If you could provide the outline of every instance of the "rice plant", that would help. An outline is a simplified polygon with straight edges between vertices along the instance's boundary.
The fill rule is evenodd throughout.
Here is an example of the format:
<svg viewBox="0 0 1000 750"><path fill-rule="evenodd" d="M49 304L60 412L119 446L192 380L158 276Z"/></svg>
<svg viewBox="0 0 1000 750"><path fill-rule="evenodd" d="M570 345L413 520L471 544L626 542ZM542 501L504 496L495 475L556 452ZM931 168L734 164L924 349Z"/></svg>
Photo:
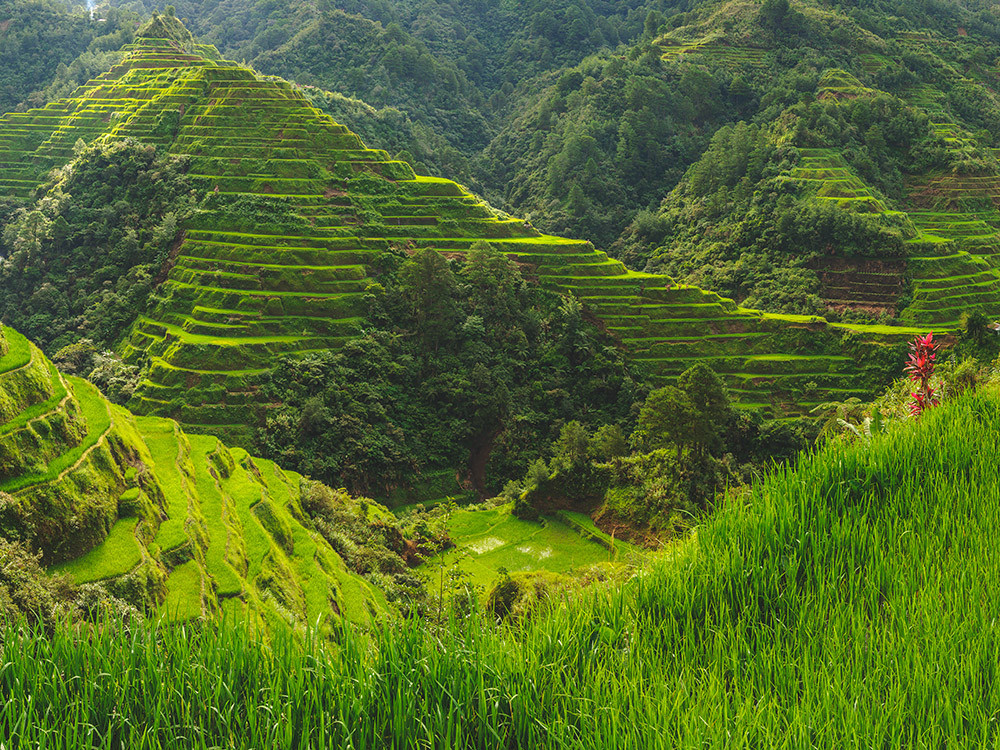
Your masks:
<svg viewBox="0 0 1000 750"><path fill-rule="evenodd" d="M267 639L234 622L198 627L65 630L50 638L8 626L0 638L0 732L10 747L266 748L482 748L513 747L624 748L927 748L997 747L1000 692L997 686L1000 559L995 531L1000 523L1000 402L994 390L963 397L861 444L833 443L792 470L780 470L748 496L730 503L702 525L693 538L623 587L595 588L516 629L496 626L479 614L434 631L417 621L375 624L368 632L340 623L329 639L278 633Z"/></svg>

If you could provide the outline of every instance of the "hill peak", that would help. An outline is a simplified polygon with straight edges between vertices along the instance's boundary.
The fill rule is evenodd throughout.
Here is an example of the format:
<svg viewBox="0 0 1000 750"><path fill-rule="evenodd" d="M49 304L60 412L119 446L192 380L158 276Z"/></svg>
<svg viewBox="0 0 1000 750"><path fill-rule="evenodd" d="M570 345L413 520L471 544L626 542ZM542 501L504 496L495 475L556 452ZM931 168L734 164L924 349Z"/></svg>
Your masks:
<svg viewBox="0 0 1000 750"><path fill-rule="evenodd" d="M173 41L183 46L188 46L194 43L193 35L176 16L173 6L167 5L162 14L153 12L150 20L138 30L136 35L137 39L152 39Z"/></svg>

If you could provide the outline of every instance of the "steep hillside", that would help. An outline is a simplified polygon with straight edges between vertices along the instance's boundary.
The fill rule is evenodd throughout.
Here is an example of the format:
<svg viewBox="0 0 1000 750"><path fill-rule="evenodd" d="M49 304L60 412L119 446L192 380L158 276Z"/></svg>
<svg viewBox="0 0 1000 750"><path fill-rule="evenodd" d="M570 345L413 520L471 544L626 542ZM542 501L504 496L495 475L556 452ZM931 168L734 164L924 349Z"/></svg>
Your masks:
<svg viewBox="0 0 1000 750"><path fill-rule="evenodd" d="M956 328L964 313L1000 314L998 259L1000 216L995 188L1000 172L989 135L999 118L994 66L988 61L998 52L996 20L954 4L951 16L924 16L910 9L910 18L824 10L811 4L771 4L759 10L737 2L716 2L676 19L675 28L655 40L664 64L679 71L701 69L739 85L745 96L756 99L750 124L724 128L654 215L639 218L623 245L626 261L671 273L764 309L878 315L915 325ZM912 32L914 22L926 30Z"/></svg>
<svg viewBox="0 0 1000 750"><path fill-rule="evenodd" d="M385 608L385 595L347 567L303 511L303 478L237 449L228 449L215 437L186 435L173 420L136 416L107 402L88 382L61 374L32 343L11 328L2 328L0 342L0 534L8 541L22 541L42 552L44 563L78 583L98 582L141 609L157 609L170 620L230 613L259 623L314 624L341 615L359 623L367 623L371 612ZM373 520L385 510L373 504L368 507Z"/></svg>
<svg viewBox="0 0 1000 750"><path fill-rule="evenodd" d="M714 132L740 121L775 132L774 143L808 148L805 169L827 157L846 158L853 173L886 200L888 209L931 212L915 220L933 226L936 213L957 211L955 231L973 230L978 210L970 200L962 210L933 205L919 189L935 180L934 170L980 173L990 157L991 138L982 134L996 129L996 80L993 62L1000 50L1000 24L994 10L964 1L903 5L873 4L862 9L848 4L725 2L698 2L667 18L628 50L594 55L573 68L543 76L518 91L516 104L478 166L486 196L549 230L586 236L606 248L638 213L638 218L627 238L625 261L640 269L652 248L680 241L645 213L677 185L688 167L705 155ZM937 165L900 153L899 107L865 112L849 122L859 134L824 131L811 142L793 139L795 111L818 99L830 110L834 101L847 105L860 94L868 101L890 95L906 106L905 116L928 120L924 139L933 150L945 149ZM741 300L751 295L731 278L747 271L727 267L697 283ZM819 310L825 300L842 309L841 284L817 294L825 270L809 275ZM934 271L927 285L918 284L914 296L934 300ZM703 248L732 234L731 227L719 227ZM750 307L762 300L776 309L768 289L750 299ZM968 192L971 182L961 186L967 199L987 195ZM910 321L930 320L923 308ZM780 227L776 238L795 242ZM684 218L688 225L702 217L696 213ZM967 268L949 277L964 277L974 269ZM941 253L920 251L921 257L936 257ZM878 267L858 272L877 275ZM722 265L710 258L701 265Z"/></svg>
<svg viewBox="0 0 1000 750"><path fill-rule="evenodd" d="M134 34L137 17L129 11L105 8L99 16L90 13L86 3L61 0L18 0L0 5L0 111L5 112L28 103L37 106L47 100L46 96L52 87L62 84L86 67L99 63L99 71L107 68L109 58Z"/></svg>
<svg viewBox="0 0 1000 750"><path fill-rule="evenodd" d="M156 306L138 320L122 349L128 360L149 364L148 376L131 405L140 412L179 418L184 424L238 437L263 414L255 383L277 356L336 347L359 332L372 284L371 271L382 253L426 247L461 258L477 241L487 240L549 289L577 296L654 377L672 378L694 358L710 357L744 404L783 410L833 395L863 392L879 383L897 355L883 343L908 336L909 331L828 326L821 318L763 315L691 286L679 286L666 276L631 271L585 242L542 235L529 224L498 213L452 181L415 175L407 163L392 160L385 152L365 148L358 137L309 105L297 89L168 40L139 36L120 65L78 90L73 98L0 119L0 191L28 198L51 168L70 161L77 141L137 139L190 159L186 179L201 197L199 208L185 223ZM41 215L57 211L57 203L42 201L36 206Z"/></svg>
<svg viewBox="0 0 1000 750"><path fill-rule="evenodd" d="M842 748L899 747L993 747L1000 738L993 718L1000 709L997 669L1000 559L996 529L1000 521L1000 401L994 385L863 442L838 442L776 475L699 526L697 537L631 582L573 598L554 596L551 609L514 630L474 617L429 636L419 621L377 631L371 641L346 633L333 648L311 643L305 653L283 638L266 647L234 630L116 635L114 629L94 638L5 635L0 687L11 694L6 722L29 741L59 748L80 747L72 728L83 725L136 744L183 749L194 742L241 747L422 747L446 736L453 747L564 747L606 749L681 747ZM220 712L206 697L218 696L234 709ZM276 714L288 717L287 722L247 720ZM51 727L66 727L62 743ZM303 728L290 740L287 726Z"/></svg>

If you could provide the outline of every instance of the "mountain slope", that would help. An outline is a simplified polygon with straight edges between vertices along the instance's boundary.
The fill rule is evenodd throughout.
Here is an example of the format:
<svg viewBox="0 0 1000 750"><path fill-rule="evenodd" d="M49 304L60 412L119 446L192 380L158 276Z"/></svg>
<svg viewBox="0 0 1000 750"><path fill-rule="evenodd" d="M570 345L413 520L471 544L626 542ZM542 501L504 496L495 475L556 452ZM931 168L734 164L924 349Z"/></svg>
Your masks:
<svg viewBox="0 0 1000 750"><path fill-rule="evenodd" d="M654 377L672 378L696 358L710 357L744 404L784 410L825 395L862 393L879 384L898 355L885 344L909 335L911 331L834 327L819 318L762 315L692 286L677 286L669 277L631 271L586 242L541 235L528 224L498 213L452 181L415 175L409 165L363 145L357 136L314 109L293 86L181 47L177 41L139 36L120 65L78 90L73 98L0 119L0 190L12 196L30 196L48 169L71 160L77 141L137 139L190 159L186 179L200 197L199 209L184 225L155 308L139 318L122 349L129 360L150 364L148 375L131 405L138 411L179 418L184 424L246 440L246 426L259 422L267 405L258 403L255 381L278 356L338 346L361 329L368 293L377 293L370 276L381 254L430 247L459 258L478 241L488 241L553 291L577 296ZM58 210L44 198L36 206L41 215Z"/></svg>
<svg viewBox="0 0 1000 750"><path fill-rule="evenodd" d="M100 581L139 608L157 608L168 618L185 619L228 612L259 623L299 625L327 622L338 615L367 624L371 612L385 608L385 595L351 571L302 511L305 494L314 491L301 477L237 449L229 450L216 437L185 435L174 421L153 417L137 417L107 402L87 381L63 376L33 345L13 329L2 328L0 340L0 534L9 541L22 541L44 553L44 562L77 583ZM372 519L387 511L371 504Z"/></svg>
<svg viewBox="0 0 1000 750"><path fill-rule="evenodd" d="M908 8L909 17L824 9L807 2L756 9L741 2L710 2L677 19L676 27L655 40L665 66L678 70L701 69L729 79L755 101L750 123L723 128L654 215L641 216L624 239L621 258L634 265L664 271L768 310L894 317L906 324L955 329L964 313L1000 314L998 179L1000 170L988 133L999 121L995 68L989 61L999 51L996 21L959 3L948 5L955 13L927 16Z"/></svg>
<svg viewBox="0 0 1000 750"><path fill-rule="evenodd" d="M994 384L864 442L837 442L762 483L744 500L728 504L699 526L697 537L633 581L567 600L553 596L551 614L540 613L515 631L473 619L430 637L419 621L374 631L373 640L345 636L333 648L318 644L303 653L285 638L264 646L236 631L211 628L193 639L187 630L81 640L75 633L5 639L3 689L11 691L10 727L31 711L71 728L85 719L105 735L146 742L152 725L161 747L190 747L189 726L211 727L198 741L249 747L289 745L285 725L271 721L255 724L244 717L281 712L310 745L328 747L420 747L426 737L450 736L453 746L614 748L713 747L798 748L991 747L996 745L998 618L1000 483L995 460L1000 447L1000 401ZM177 664L162 690L177 699L149 700L149 669L161 663ZM28 741L53 745L51 724L29 722ZM204 695L233 695L234 711L219 712Z"/></svg>

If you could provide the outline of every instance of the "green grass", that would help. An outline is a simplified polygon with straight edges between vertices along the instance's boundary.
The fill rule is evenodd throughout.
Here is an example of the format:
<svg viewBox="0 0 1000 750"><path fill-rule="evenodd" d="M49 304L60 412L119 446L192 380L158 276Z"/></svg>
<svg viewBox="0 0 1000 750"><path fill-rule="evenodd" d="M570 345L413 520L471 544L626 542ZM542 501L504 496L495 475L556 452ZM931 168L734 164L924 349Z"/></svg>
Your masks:
<svg viewBox="0 0 1000 750"><path fill-rule="evenodd" d="M511 516L509 506L495 509L455 511L448 523L449 534L457 547L441 556L440 560L445 566L456 565L469 574L471 582L487 588L497 580L499 567L506 568L510 572L545 570L558 573L566 573L584 566L614 559L607 549L592 540L584 539L578 532L554 519L548 517L541 522L523 521Z"/></svg>
<svg viewBox="0 0 1000 750"><path fill-rule="evenodd" d="M918 424L903 422L869 443L836 443L792 469L780 471L737 502L726 504L654 567L619 587L597 586L517 629L498 628L478 616L431 633L419 620L383 623L365 636L347 625L337 630L335 645L280 633L266 642L240 626L158 630L102 628L81 639L75 632L31 635L10 627L0 638L1 735L56 750L101 745L109 736L132 748L270 747L407 748L758 748L831 750L881 748L994 748L1000 745L1000 630L998 527L1000 520L1000 396L992 389L931 411ZM458 518L459 525L484 534L491 526Z"/></svg>
<svg viewBox="0 0 1000 750"><path fill-rule="evenodd" d="M190 560L175 568L168 577L166 582L167 594L165 601L161 604L160 613L168 619L181 622L202 616L202 574L201 569L195 560Z"/></svg>
<svg viewBox="0 0 1000 750"><path fill-rule="evenodd" d="M208 574L213 578L220 596L237 595L242 589L242 584L238 576L226 560L229 531L224 521L223 500L216 478L209 473L210 461L209 455L219 447L219 440L213 436L188 435L192 448L192 461L194 468L195 490L208 532L208 546L205 552L205 564Z"/></svg>
<svg viewBox="0 0 1000 750"><path fill-rule="evenodd" d="M139 430L149 449L154 465L155 474L166 497L166 519L160 525L154 540L157 545L164 551L173 549L189 541L185 528L189 512L188 508L190 497L187 489L188 483L181 471L179 463L183 458L176 423L169 420L153 417L139 417L136 421Z"/></svg>
<svg viewBox="0 0 1000 750"><path fill-rule="evenodd" d="M0 484L0 491L11 493L36 485L54 481L64 472L72 468L103 439L112 426L111 414L108 404L95 387L85 380L74 377L67 377L68 381L79 404L81 413L86 423L88 432L79 445L52 460L44 473L40 473L16 477Z"/></svg>
<svg viewBox="0 0 1000 750"><path fill-rule="evenodd" d="M30 344L26 338L15 330L3 325L2 332L8 343L8 349L7 354L0 358L0 375L23 367L31 361L31 349Z"/></svg>
<svg viewBox="0 0 1000 750"><path fill-rule="evenodd" d="M247 580L255 580L261 571L263 559L270 550L271 546L270 538L251 511L254 505L260 501L263 495L264 488L253 480L243 464L248 458L247 452L237 449L232 450L236 466L229 479L225 480L225 488L233 500L242 529L248 566L246 576Z"/></svg>
<svg viewBox="0 0 1000 750"><path fill-rule="evenodd" d="M121 575L129 572L142 561L142 556L138 541L134 535L138 518L119 518L104 541L88 553L81 557L54 567L51 572L69 574L76 583L85 583Z"/></svg>
<svg viewBox="0 0 1000 750"><path fill-rule="evenodd" d="M55 411L59 405L67 395L67 391L57 369L49 362L48 368L53 386L53 394L49 399L29 407L18 414L18 416L0 426L0 436L12 432L26 426L32 421Z"/></svg>

